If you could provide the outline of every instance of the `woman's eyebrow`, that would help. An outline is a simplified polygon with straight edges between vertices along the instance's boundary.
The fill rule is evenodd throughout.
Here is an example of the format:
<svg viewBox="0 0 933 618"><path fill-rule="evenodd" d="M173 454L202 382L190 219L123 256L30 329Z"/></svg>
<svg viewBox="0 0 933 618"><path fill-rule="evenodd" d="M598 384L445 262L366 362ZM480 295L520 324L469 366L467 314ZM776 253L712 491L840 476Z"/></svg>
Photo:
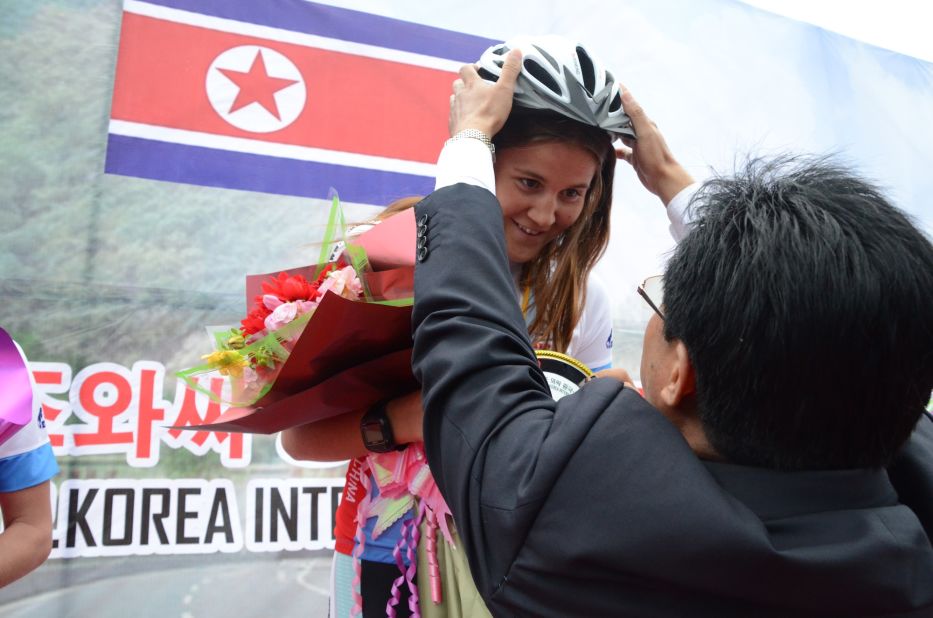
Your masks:
<svg viewBox="0 0 933 618"><path fill-rule="evenodd" d="M538 180L545 180L544 176L530 169L519 167L517 167L513 170L520 175L525 176Z"/></svg>
<svg viewBox="0 0 933 618"><path fill-rule="evenodd" d="M540 174L530 169L519 167L514 168L514 173L526 177L539 181L544 181L547 179ZM566 188L585 189L589 189L593 181L589 181L572 185Z"/></svg>

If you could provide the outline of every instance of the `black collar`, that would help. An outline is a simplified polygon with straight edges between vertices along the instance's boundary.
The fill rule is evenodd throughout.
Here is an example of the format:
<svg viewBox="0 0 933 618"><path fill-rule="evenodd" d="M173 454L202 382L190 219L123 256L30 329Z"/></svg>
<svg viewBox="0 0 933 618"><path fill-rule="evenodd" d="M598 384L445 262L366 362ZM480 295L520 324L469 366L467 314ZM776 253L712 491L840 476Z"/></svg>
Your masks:
<svg viewBox="0 0 933 618"><path fill-rule="evenodd" d="M870 469L788 472L723 463L704 461L706 467L721 486L764 520L782 518L811 513L890 506L898 503L898 498L885 469Z"/></svg>

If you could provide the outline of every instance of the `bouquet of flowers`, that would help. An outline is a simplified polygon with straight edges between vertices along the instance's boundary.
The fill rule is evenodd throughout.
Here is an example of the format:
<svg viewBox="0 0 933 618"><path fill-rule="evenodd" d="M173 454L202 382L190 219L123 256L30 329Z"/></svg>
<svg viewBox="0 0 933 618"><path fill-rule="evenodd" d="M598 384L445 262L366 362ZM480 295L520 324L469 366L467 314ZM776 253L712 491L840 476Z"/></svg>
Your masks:
<svg viewBox="0 0 933 618"><path fill-rule="evenodd" d="M412 210L397 215L348 242L343 217L335 195L319 263L282 272L247 276L248 313L239 326L215 335L215 350L203 356L204 364L177 373L188 385L229 407L216 422L195 427L199 429L269 433L367 407L380 400L417 388L410 366L411 348L410 321L413 285L414 219ZM218 375L229 379L230 389L220 396L201 385L197 377ZM342 238L343 250L336 258L328 248Z"/></svg>

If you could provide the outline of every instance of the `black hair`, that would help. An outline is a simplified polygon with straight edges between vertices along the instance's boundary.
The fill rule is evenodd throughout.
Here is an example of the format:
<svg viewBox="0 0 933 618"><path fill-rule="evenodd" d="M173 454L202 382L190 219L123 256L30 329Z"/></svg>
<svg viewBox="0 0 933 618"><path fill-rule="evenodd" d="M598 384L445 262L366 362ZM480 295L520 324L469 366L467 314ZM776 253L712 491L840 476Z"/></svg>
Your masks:
<svg viewBox="0 0 933 618"><path fill-rule="evenodd" d="M691 231L675 250L664 275L665 337L684 342L696 373L697 412L712 446L726 459L741 464L787 470L840 469L884 466L906 441L929 399L933 385L933 245L905 214L893 206L876 187L830 157L781 157L771 160L753 159L734 177L718 177L706 182L693 200L697 215Z"/></svg>

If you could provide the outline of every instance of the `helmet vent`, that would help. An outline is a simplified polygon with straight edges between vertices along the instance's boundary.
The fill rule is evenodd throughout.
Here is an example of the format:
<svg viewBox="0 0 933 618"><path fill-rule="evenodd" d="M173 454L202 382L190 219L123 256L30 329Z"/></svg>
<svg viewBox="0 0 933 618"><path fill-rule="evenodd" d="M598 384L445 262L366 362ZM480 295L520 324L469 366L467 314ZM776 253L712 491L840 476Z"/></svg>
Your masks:
<svg viewBox="0 0 933 618"><path fill-rule="evenodd" d="M493 82L498 82L498 76L489 71L484 68L480 67L477 72L480 77L485 80Z"/></svg>
<svg viewBox="0 0 933 618"><path fill-rule="evenodd" d="M482 79L489 83L500 81L505 58L510 50L518 49L522 50L521 69L516 81L513 102L526 108L548 110L575 121L605 130L609 135L635 137L635 131L623 107L619 84L587 47L578 42L556 35L521 36L489 46L483 53L476 67Z"/></svg>
<svg viewBox="0 0 933 618"><path fill-rule="evenodd" d="M618 92L613 98L610 104L608 111L612 114L622 108L621 96Z"/></svg>
<svg viewBox="0 0 933 618"><path fill-rule="evenodd" d="M596 77L593 63L590 57L582 47L576 46L576 54L580 65L580 69L583 77L583 85L591 96L594 93L596 88L595 79Z"/></svg>
<svg viewBox="0 0 933 618"><path fill-rule="evenodd" d="M535 61L531 59L526 59L523 63L524 69L543 86L556 94L561 95L562 91L559 85L552 75Z"/></svg>

